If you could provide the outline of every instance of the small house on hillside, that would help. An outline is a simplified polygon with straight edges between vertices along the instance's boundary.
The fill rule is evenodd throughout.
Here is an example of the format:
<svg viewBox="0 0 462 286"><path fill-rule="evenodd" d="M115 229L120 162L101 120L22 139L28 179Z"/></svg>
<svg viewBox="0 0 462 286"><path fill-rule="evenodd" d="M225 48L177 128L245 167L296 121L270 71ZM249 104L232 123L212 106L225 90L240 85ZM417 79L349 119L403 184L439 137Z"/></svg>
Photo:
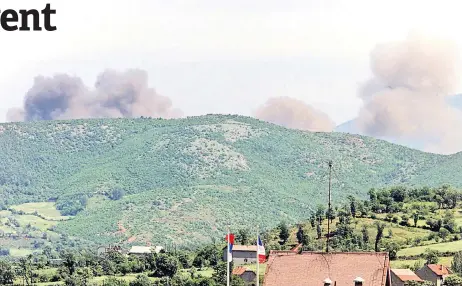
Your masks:
<svg viewBox="0 0 462 286"><path fill-rule="evenodd" d="M256 245L249 246L243 245L233 245L232 252L232 256L234 265L239 265L256 263L257 255L257 249ZM226 247L224 248L223 249L223 260L227 262L227 247Z"/></svg>
<svg viewBox="0 0 462 286"><path fill-rule="evenodd" d="M106 247L99 247L97 251L97 252L99 256L102 255L113 252L122 253L122 248L119 246L110 246Z"/></svg>
<svg viewBox="0 0 462 286"><path fill-rule="evenodd" d="M420 269L416 271L417 275L424 280L433 282L436 286L442 286L447 276L448 276L453 273L446 266L438 264L429 264L424 266Z"/></svg>
<svg viewBox="0 0 462 286"><path fill-rule="evenodd" d="M147 255L152 253L151 247L143 246L132 246L128 253L130 255Z"/></svg>
<svg viewBox="0 0 462 286"><path fill-rule="evenodd" d="M263 283L263 286L304 286L308 285L341 286L391 286L390 265L388 253L378 253L360 252L356 253L340 252L327 253L323 252L302 252L299 254L289 251L273 251L270 254Z"/></svg>
<svg viewBox="0 0 462 286"><path fill-rule="evenodd" d="M130 255L135 255L139 256L142 255L146 255L154 253L160 253L163 249L163 247L159 246L154 247L146 246L132 246L128 253Z"/></svg>
<svg viewBox="0 0 462 286"><path fill-rule="evenodd" d="M245 267L235 267L233 270L232 274L240 277L247 283L256 282L256 273L253 271Z"/></svg>
<svg viewBox="0 0 462 286"><path fill-rule="evenodd" d="M423 280L412 271L409 269L391 269L391 280L392 286L405 286L406 281L413 281L421 282L425 281Z"/></svg>

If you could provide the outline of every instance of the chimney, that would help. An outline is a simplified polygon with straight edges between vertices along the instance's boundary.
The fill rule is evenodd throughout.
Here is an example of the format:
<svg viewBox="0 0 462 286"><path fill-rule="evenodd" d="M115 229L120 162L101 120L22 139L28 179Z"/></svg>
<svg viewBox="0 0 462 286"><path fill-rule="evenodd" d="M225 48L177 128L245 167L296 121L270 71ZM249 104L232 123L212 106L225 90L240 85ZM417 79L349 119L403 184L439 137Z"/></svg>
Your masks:
<svg viewBox="0 0 462 286"><path fill-rule="evenodd" d="M360 277L356 277L354 281L355 284L353 285L358 286L363 286L364 279Z"/></svg>
<svg viewBox="0 0 462 286"><path fill-rule="evenodd" d="M332 281L328 278L327 278L322 282L324 282L324 286L331 286L332 285Z"/></svg>

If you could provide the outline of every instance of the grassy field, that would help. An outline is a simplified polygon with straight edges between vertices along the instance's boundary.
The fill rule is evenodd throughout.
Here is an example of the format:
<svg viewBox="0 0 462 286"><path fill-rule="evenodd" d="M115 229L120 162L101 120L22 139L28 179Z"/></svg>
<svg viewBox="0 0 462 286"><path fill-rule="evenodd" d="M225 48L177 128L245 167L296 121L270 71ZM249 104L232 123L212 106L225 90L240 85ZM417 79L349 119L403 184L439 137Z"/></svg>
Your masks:
<svg viewBox="0 0 462 286"><path fill-rule="evenodd" d="M23 248L20 249L16 248L10 248L10 255L13 257L21 257L28 256L26 255L32 254L32 250Z"/></svg>
<svg viewBox="0 0 462 286"><path fill-rule="evenodd" d="M0 233L5 235L0 236L0 248L9 250L12 257L23 257L30 254L39 253L44 246L48 246L55 248L58 244L70 246L70 244L77 248L81 249L83 245L89 248L87 240L77 239L73 237L64 237L59 233L54 231L54 227L63 222L58 220L69 219L66 217L61 216L54 203L46 203L27 203L10 207L12 211L6 210L0 211ZM10 237L7 235L19 235L19 237Z"/></svg>
<svg viewBox="0 0 462 286"><path fill-rule="evenodd" d="M16 233L16 230L12 227L6 224L8 220L6 217L1 217L0 215L0 231L3 231L5 233L12 233L12 234Z"/></svg>
<svg viewBox="0 0 462 286"><path fill-rule="evenodd" d="M425 262L422 258L421 260L397 260L391 261L391 268L401 269L406 268L410 268L418 261L422 264ZM440 257L439 261L438 263L442 264L450 268L453 257Z"/></svg>
<svg viewBox="0 0 462 286"><path fill-rule="evenodd" d="M68 219L68 217L66 216L61 216L60 212L56 209L55 204L56 203L50 202L39 202L37 203L26 203L24 204L11 206L11 209L13 209L17 211L21 211L27 214L32 214L36 212L43 217L48 220L61 220Z"/></svg>
<svg viewBox="0 0 462 286"><path fill-rule="evenodd" d="M11 212L7 210L1 210L0 213L0 218L9 216L10 214L11 216Z"/></svg>
<svg viewBox="0 0 462 286"><path fill-rule="evenodd" d="M427 237L432 232L425 229L419 228L402 226L394 223L388 222L367 218L356 218L354 225L355 225L354 230L356 233L361 234L361 230L364 224L368 230L369 236L373 239L377 233L376 226L373 224L378 221L385 224L384 237L384 241L392 240L397 242L404 243L409 239L414 239L419 238L423 239ZM296 235L297 229L293 228L289 239L289 243L296 244L297 240ZM339 221L338 219L334 219L331 225L331 231L336 231L336 225ZM327 220L324 220L322 227L323 234L326 235L327 233ZM310 232L312 236L316 236L316 229L310 227ZM392 235L393 236L389 237L390 230Z"/></svg>
<svg viewBox="0 0 462 286"><path fill-rule="evenodd" d="M24 227L28 225L34 226L35 227L42 231L46 231L49 228L58 224L57 223L56 221L49 221L33 215L18 215L16 217L21 226Z"/></svg>
<svg viewBox="0 0 462 286"><path fill-rule="evenodd" d="M442 252L450 252L461 251L462 249L462 240L457 241L432 244L428 245L408 248L403 249L398 252L398 257L419 255L425 252L426 249L430 249L435 250Z"/></svg>
<svg viewBox="0 0 462 286"><path fill-rule="evenodd" d="M58 285L64 285L64 282L44 282L42 283L34 283L34 285L41 286ZM14 283L20 283L17 285L23 285L22 282L22 280L18 280Z"/></svg>

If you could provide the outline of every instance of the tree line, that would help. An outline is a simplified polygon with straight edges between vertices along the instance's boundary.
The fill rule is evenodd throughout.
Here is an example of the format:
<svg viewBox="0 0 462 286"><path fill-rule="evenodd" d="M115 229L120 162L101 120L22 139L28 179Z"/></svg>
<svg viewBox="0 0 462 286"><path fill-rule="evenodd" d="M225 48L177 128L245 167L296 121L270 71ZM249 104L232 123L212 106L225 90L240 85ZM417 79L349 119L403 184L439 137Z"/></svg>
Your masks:
<svg viewBox="0 0 462 286"><path fill-rule="evenodd" d="M110 251L102 255L97 255L88 251L81 252L71 251L63 251L60 255L62 263L55 272L44 272L39 270L54 267L52 259L40 260L30 255L15 262L0 261L0 285L12 285L15 280L19 280L24 285L35 285L35 283L62 282L67 286L83 286L98 285L91 282L94 277L107 276L103 281L103 285L126 286L159 286L163 285L208 286L222 285L226 282L227 268L226 263L222 261L222 245L210 244L194 252L183 251L163 252L139 256L125 255L116 251ZM197 270L207 267L213 268L212 277L205 277L199 274ZM231 286L245 286L244 282L240 277L232 275ZM122 277L133 273L137 274L136 279L129 283ZM234 269L231 262L230 272ZM153 281L150 277L158 278ZM42 255L46 257L46 252Z"/></svg>

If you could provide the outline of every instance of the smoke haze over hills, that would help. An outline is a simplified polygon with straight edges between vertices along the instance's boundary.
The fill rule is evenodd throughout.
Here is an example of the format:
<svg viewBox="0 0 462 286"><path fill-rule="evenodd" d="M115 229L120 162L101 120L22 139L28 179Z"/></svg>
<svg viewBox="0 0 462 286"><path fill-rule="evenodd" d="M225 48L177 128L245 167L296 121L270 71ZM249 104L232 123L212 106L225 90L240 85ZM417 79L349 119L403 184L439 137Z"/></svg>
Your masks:
<svg viewBox="0 0 462 286"><path fill-rule="evenodd" d="M417 34L410 34L405 40L377 45L370 55L370 65L372 77L359 87L358 94L363 104L358 113L356 118L345 131L367 135L424 150L439 153L453 153L461 150L462 140L458 127L462 120L462 110L456 107L461 103L452 95L456 93L459 71L457 64L459 57L455 44L450 42ZM174 108L169 94L159 95L148 83L148 75L146 71L137 69L118 71L108 69L99 75L93 87L89 87L78 77L60 73L49 77L37 76L32 86L26 94L21 108L8 109L7 121L24 121L81 118L148 117L176 118L183 116L183 111ZM290 128L311 131L332 132L336 125L328 114L312 106L308 100L293 97L290 89L285 96L275 97L270 93L266 102L256 108L252 115L257 118ZM290 75L295 76L297 70L287 69L288 76L282 80L290 85ZM313 74L305 74L306 81L317 81ZM206 101L202 104L211 108L212 104ZM246 92L241 88L235 92ZM186 86L181 92L187 92ZM200 84L208 84L206 80Z"/></svg>
<svg viewBox="0 0 462 286"><path fill-rule="evenodd" d="M404 41L378 45L371 54L371 69L374 76L361 87L359 94L364 103L355 122L362 133L371 136L393 138L399 141L411 140L425 142L425 151L444 153L453 153L459 151L462 145L462 137L458 131L458 127L462 122L462 111L454 107L448 103L456 91L458 72L458 56L455 45L450 42L432 38L428 38L418 34L412 34Z"/></svg>
<svg viewBox="0 0 462 286"><path fill-rule="evenodd" d="M111 70L106 70L99 75L93 89L86 87L80 78L61 73L50 77L39 76L34 79L34 83L25 96L23 107L19 109L9 109L7 116L8 121L28 121L62 119L103 118L134 117L151 117L174 118L182 116L182 111L173 108L171 100L167 97L157 94L155 90L148 86L148 75L144 70L133 69L122 72Z"/></svg>
<svg viewBox="0 0 462 286"><path fill-rule="evenodd" d="M316 132L330 132L334 129L335 125L328 115L304 103L303 101L287 97L279 97L275 98L271 98L254 113L254 116L259 119L283 126L288 128L304 130Z"/></svg>

